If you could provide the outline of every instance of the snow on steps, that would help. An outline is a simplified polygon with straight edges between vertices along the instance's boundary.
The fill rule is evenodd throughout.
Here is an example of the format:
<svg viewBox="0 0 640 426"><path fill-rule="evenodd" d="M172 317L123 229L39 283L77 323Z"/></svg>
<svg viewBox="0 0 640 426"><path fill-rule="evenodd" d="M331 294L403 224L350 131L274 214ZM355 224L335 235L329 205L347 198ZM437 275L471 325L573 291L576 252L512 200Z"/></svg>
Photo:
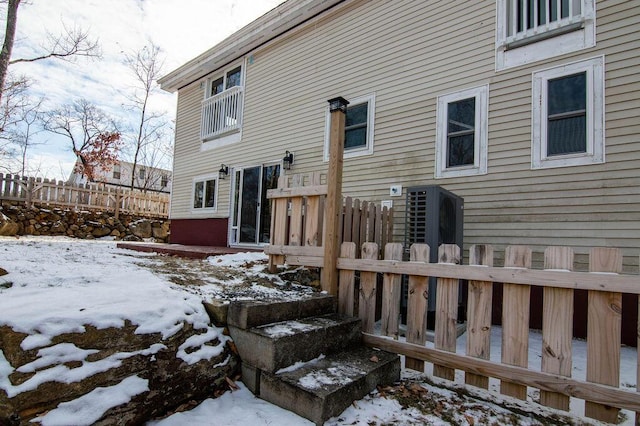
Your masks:
<svg viewBox="0 0 640 426"><path fill-rule="evenodd" d="M242 380L251 391L261 398L298 414L318 424L322 424L328 419L339 414L355 400L360 399L373 390L380 384L390 384L400 379L400 358L396 355L362 346L360 336L360 320L335 314L336 304L334 297L323 295L309 299L272 303L251 301L230 303L228 314L229 330L242 360Z"/></svg>

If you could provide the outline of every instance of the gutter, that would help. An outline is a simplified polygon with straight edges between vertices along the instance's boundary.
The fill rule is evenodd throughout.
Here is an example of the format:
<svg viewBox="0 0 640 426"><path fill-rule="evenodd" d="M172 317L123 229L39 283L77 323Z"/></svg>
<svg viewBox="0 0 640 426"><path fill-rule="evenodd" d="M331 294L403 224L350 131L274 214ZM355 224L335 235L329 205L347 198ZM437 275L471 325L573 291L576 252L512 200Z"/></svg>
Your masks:
<svg viewBox="0 0 640 426"><path fill-rule="evenodd" d="M345 0L288 0L252 22L202 54L158 80L162 89L168 92L174 92L254 50L344 1Z"/></svg>

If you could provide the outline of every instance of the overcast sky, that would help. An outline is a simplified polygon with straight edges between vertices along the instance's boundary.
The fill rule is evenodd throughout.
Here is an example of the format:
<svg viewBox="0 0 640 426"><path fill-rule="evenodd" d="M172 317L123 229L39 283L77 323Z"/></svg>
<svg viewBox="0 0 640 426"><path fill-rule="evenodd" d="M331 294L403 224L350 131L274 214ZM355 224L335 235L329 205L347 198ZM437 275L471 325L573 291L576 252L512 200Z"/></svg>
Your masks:
<svg viewBox="0 0 640 426"><path fill-rule="evenodd" d="M68 27L79 26L90 31L91 36L99 40L103 53L103 60L88 60L80 58L71 63L58 60L49 60L30 63L20 63L10 66L10 72L26 75L34 81L33 90L35 94L45 96L48 108L54 108L83 97L121 120L126 118L123 105L127 103L126 96L133 82L129 71L123 64L124 54L136 52L151 41L162 48L165 59L164 74L168 73L211 47L248 23L280 4L283 0L50 0L31 0L19 7L16 39L12 59L31 57L41 54L48 33L59 34L64 24ZM40 176L66 178L75 160L65 140L43 132L38 138L48 143L32 148L29 167L40 166ZM175 115L176 96L164 92L153 101L153 108L168 111L172 119ZM2 14L1 31L5 29L6 5L0 5Z"/></svg>

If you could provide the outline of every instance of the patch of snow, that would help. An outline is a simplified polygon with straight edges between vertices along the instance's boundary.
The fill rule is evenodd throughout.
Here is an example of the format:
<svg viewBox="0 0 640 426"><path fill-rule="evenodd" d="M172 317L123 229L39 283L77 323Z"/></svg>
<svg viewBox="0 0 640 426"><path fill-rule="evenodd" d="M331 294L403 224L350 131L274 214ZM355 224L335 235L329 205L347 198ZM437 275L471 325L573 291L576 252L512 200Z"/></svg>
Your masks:
<svg viewBox="0 0 640 426"><path fill-rule="evenodd" d="M191 336L180 346L177 355L180 358L190 365L194 364L202 360L208 360L221 354L224 348L224 344L230 339L218 332L218 330L211 328L205 333ZM207 344L218 339L217 345L213 346ZM187 351L190 349L196 349L193 351Z"/></svg>
<svg viewBox="0 0 640 426"><path fill-rule="evenodd" d="M320 356L311 360L305 362L301 361L299 361L287 367L281 369L275 372L276 376L278 374L296 371L297 370L301 368L309 365L313 365L325 358L325 354L321 354Z"/></svg>
<svg viewBox="0 0 640 426"><path fill-rule="evenodd" d="M298 382L301 386L307 389L316 389L332 385L345 385L352 382L354 378L364 376L367 372L352 366L334 363L331 365L333 366L323 370L314 371L300 378Z"/></svg>
<svg viewBox="0 0 640 426"><path fill-rule="evenodd" d="M287 321L283 322L261 328L260 330L266 334L273 338L279 338L296 334L296 333L309 331L321 328L319 325L303 323L298 321Z"/></svg>
<svg viewBox="0 0 640 426"><path fill-rule="evenodd" d="M241 253L214 256L210 256L207 261L216 266L239 267L252 263L258 262L262 263L268 260L268 256L263 253L265 252L245 252Z"/></svg>
<svg viewBox="0 0 640 426"><path fill-rule="evenodd" d="M61 364L73 361L81 361L85 360L87 356L98 352L100 351L94 349L88 350L82 349L71 343L61 343L54 346L40 349L37 354L38 358L34 361L17 368L16 371L23 373L30 373L42 368L57 364Z"/></svg>
<svg viewBox="0 0 640 426"><path fill-rule="evenodd" d="M167 346L160 344L154 344L150 348L132 352L121 352L113 354L105 358L93 362L83 361L81 366L73 368L60 364L55 365L51 363L51 359L46 357L41 361L35 361L44 365L52 365L52 367L37 371L34 375L24 382L18 385L12 385L9 379L9 375L13 371L9 363L9 368L4 367L0 367L0 388L4 390L10 399L21 393L34 390L43 383L52 382L63 383L67 384L81 381L96 374L120 367L123 360L136 355L146 355L155 354ZM7 361L3 353L0 359L0 364Z"/></svg>
<svg viewBox="0 0 640 426"><path fill-rule="evenodd" d="M112 408L129 402L131 398L142 393L149 391L148 380L140 378L136 376L132 376L123 380L116 385L108 387L100 387L77 399L59 404L57 408L53 409L43 416L33 419L32 422L39 422L44 426L66 426L70 425L83 426L88 426L99 420L106 411Z"/></svg>
<svg viewBox="0 0 640 426"><path fill-rule="evenodd" d="M313 426L313 423L295 414L255 397L242 383L238 382L239 390L225 393L218 398L206 400L190 411L178 413L160 421L148 422L146 426L171 426L198 425L253 426L272 425L303 426Z"/></svg>

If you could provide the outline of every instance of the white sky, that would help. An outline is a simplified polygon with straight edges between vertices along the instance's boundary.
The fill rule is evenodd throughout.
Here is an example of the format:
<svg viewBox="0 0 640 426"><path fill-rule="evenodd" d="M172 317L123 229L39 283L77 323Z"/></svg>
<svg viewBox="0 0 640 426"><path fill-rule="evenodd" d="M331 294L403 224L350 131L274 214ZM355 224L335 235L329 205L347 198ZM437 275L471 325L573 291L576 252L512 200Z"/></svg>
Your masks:
<svg viewBox="0 0 640 426"><path fill-rule="evenodd" d="M12 72L26 75L35 81L33 88L35 94L46 96L51 109L84 97L119 119L127 122L127 116L122 106L127 102L125 95L132 85L130 72L122 63L125 54L137 51L151 40L162 49L165 57L165 74L173 70L216 44L234 32L280 4L284 0L181 0L32 0L19 7L16 39L12 58L38 56L47 38L47 33L60 34L63 23L68 27L79 26L89 30L92 37L99 39L103 53L102 61L78 59L72 63L56 60L14 64L9 68ZM40 166L40 175L62 179L67 177L75 158L66 144L66 140L44 133L38 138L48 143L33 148L30 154L29 168ZM172 119L175 115L175 96L164 92L153 100L155 109L167 111ZM6 5L2 5L1 31L4 32Z"/></svg>

